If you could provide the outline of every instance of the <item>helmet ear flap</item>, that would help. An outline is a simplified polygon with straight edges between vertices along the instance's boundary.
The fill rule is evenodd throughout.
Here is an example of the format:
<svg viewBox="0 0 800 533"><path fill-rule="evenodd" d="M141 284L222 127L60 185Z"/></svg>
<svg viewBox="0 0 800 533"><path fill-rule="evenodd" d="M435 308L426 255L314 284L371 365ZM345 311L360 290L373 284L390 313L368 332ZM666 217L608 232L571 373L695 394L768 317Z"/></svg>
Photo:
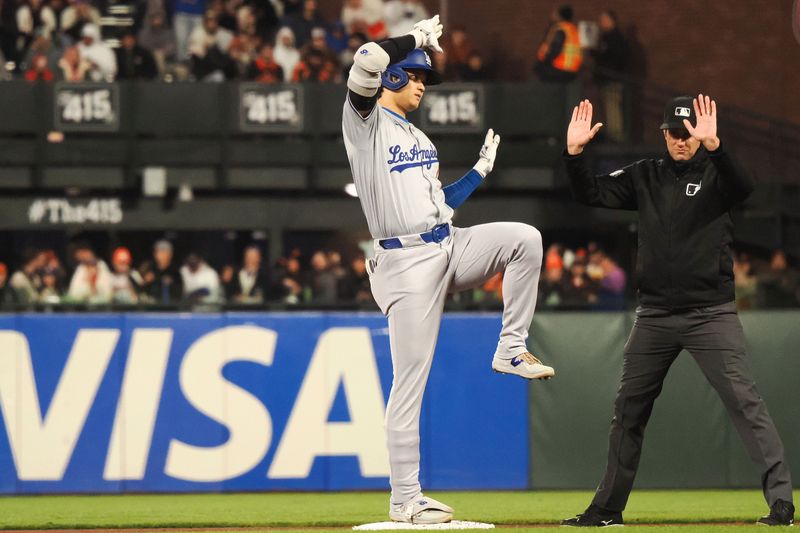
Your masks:
<svg viewBox="0 0 800 533"><path fill-rule="evenodd" d="M396 91L402 88L408 83L409 79L407 73L402 68L393 65L386 69L382 74L382 85L389 90Z"/></svg>

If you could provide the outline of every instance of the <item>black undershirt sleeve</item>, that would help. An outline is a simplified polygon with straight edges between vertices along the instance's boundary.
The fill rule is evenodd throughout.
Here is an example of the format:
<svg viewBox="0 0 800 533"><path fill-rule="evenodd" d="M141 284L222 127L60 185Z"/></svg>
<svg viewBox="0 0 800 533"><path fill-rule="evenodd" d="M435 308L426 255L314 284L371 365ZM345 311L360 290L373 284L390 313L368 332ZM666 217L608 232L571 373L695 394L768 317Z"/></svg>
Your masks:
<svg viewBox="0 0 800 533"><path fill-rule="evenodd" d="M416 48L416 38L412 35L403 35L403 36L386 40L377 44L390 56L390 64L398 62L402 59L409 53Z"/></svg>
<svg viewBox="0 0 800 533"><path fill-rule="evenodd" d="M416 38L412 35L405 35L400 37L388 39L377 44L389 55L391 65L403 59L409 53L416 48ZM370 97L366 97L349 90L349 99L354 108L363 114L371 111L375 106L379 97L380 91Z"/></svg>
<svg viewBox="0 0 800 533"><path fill-rule="evenodd" d="M351 104L362 116L366 117L375 106L379 97L380 91L376 92L375 95L368 97L361 95L351 90L348 90L348 97Z"/></svg>

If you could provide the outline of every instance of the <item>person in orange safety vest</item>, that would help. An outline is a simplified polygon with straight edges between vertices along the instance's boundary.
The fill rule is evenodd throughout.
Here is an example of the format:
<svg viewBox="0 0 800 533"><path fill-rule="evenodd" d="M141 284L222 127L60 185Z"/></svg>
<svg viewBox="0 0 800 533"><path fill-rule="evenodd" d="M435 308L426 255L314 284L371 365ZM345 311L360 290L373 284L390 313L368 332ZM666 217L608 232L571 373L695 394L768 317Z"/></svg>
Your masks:
<svg viewBox="0 0 800 533"><path fill-rule="evenodd" d="M569 5L563 5L553 11L553 23L550 27L544 40L539 47L537 54L537 59L534 70L542 81L549 82L566 83L576 78L583 61L583 54L580 44L577 26L572 22L573 10Z"/></svg>

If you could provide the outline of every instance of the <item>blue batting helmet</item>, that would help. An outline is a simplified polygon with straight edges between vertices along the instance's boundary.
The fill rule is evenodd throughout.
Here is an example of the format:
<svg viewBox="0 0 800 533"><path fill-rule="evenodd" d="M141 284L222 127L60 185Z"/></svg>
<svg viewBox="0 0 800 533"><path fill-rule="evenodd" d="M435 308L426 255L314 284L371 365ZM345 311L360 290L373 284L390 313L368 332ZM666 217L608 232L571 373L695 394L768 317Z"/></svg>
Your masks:
<svg viewBox="0 0 800 533"><path fill-rule="evenodd" d="M406 70L423 70L427 72L427 76L426 85L435 85L441 83L441 75L433 69L430 57L423 49L414 49L407 56L400 61L389 66L382 74L382 86L390 90L397 91L405 86L409 80Z"/></svg>

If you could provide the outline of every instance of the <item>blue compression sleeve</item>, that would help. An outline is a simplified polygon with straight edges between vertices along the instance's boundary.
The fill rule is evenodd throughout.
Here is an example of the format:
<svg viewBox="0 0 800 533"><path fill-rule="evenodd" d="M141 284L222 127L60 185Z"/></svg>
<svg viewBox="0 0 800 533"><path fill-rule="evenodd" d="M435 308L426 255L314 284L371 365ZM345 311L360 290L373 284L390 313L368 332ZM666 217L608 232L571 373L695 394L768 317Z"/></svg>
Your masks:
<svg viewBox="0 0 800 533"><path fill-rule="evenodd" d="M465 201L478 186L483 179L480 173L472 169L457 181L443 188L445 196L445 201L451 208L456 209Z"/></svg>

